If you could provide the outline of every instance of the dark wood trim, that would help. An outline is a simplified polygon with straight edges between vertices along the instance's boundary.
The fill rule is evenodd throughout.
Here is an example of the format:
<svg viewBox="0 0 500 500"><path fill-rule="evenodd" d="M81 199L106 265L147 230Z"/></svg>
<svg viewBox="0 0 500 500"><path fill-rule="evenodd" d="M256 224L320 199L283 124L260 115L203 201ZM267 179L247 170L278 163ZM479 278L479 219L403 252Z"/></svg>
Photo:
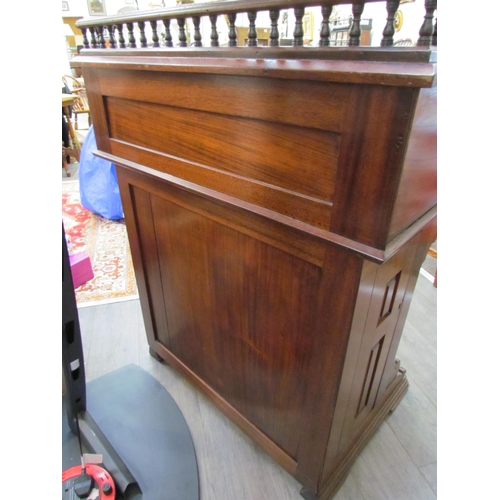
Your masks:
<svg viewBox="0 0 500 500"><path fill-rule="evenodd" d="M402 232L387 245L384 255L384 260L388 259L397 252L398 249L411 239L431 221L437 216L437 205L432 207L429 211L419 218L410 226Z"/></svg>
<svg viewBox="0 0 500 500"><path fill-rule="evenodd" d="M177 358L160 343L156 342L153 345L154 351L158 354L171 366L177 370L182 374L196 387L215 404L218 409L251 438L270 456L286 470L292 476L296 476L297 463L232 406Z"/></svg>
<svg viewBox="0 0 500 500"><path fill-rule="evenodd" d="M276 213L276 212L242 201L234 197L222 194L214 190L206 188L145 166L112 155L100 150L97 150L93 153L97 156L120 165L125 168L143 173L152 178L161 179L189 192L200 194L209 198L219 200L227 204L247 211L253 213L266 219L272 220L290 228L307 234L329 243L333 243L378 262L384 261L384 252L362 244L299 221Z"/></svg>
<svg viewBox="0 0 500 500"><path fill-rule="evenodd" d="M101 149L109 151L109 130L104 103L104 99L100 87L100 80L97 72L91 67L84 67L82 71L85 82L89 106L92 111L92 119L96 136L97 147Z"/></svg>
<svg viewBox="0 0 500 500"><path fill-rule="evenodd" d="M313 491L318 491L324 460L324 453L318 452L328 440L333 414L339 390L354 311L352 307L356 300L363 262L360 257L344 248L331 245L327 250L320 288L318 292L317 322L313 331L315 338L315 348L311 356L310 369L306 376L307 380L316 381L310 387L307 395L305 416L302 425L307 431L307 439L301 440L298 461L297 478L307 488ZM324 352L329 352L330 356L325 356ZM337 263L342 262L341 269Z"/></svg>
<svg viewBox="0 0 500 500"><path fill-rule="evenodd" d="M339 162L343 167L337 170L336 191L334 195L330 231L340 234L380 249L384 249L387 243L389 223L400 179L401 166L404 159L405 143L419 90L399 87L386 88L381 86L352 86L349 106L342 137L342 141ZM344 214L343 218L336 215Z"/></svg>
<svg viewBox="0 0 500 500"><path fill-rule="evenodd" d="M390 47L383 48L377 47L333 47L329 50L313 47L287 47L234 47L230 48L220 47L216 49L207 47L199 48L190 47L181 49L177 48L143 49L116 49L112 50L90 49L82 49L79 57L73 58L69 63L76 66L94 56L98 58L105 57L164 57L187 58L192 57L227 58L231 59L238 58L281 59L298 60L317 59L331 61L339 60L348 61L365 61L411 63L437 63L437 50L419 47L412 48Z"/></svg>
<svg viewBox="0 0 500 500"><path fill-rule="evenodd" d="M320 228L327 229L329 224L331 209L331 203L260 182L191 162L150 150L111 139L110 143L112 152L118 158L127 158L138 163L149 165L157 170L229 195L240 198L256 205L270 210L274 213L281 213L286 216L299 220Z"/></svg>
<svg viewBox="0 0 500 500"><path fill-rule="evenodd" d="M237 207L243 208L268 219L274 220L289 227L308 234L326 242L332 243L350 250L375 262L382 263L393 255L399 247L403 245L410 239L430 220L435 217L438 207L433 207L429 212L425 214L390 243L385 251L361 244L355 241L321 229L285 216L281 216L272 211L237 199L231 196L223 195L215 191L175 177L113 155L101 150L95 150L95 155L131 170L141 172L153 178L160 178L191 192L203 194Z"/></svg>
<svg viewBox="0 0 500 500"><path fill-rule="evenodd" d="M134 267L140 297L147 297L147 301L142 299L141 304L149 345L157 341L159 334L164 345L170 346L168 323L165 308L163 304L163 292L160 265L156 254L152 256L144 248L156 248L156 242L153 215L151 205L151 195L146 191L135 188L126 172L117 165L116 170L126 219L130 245L134 256ZM140 211L142 220L147 220L148 224L143 224L139 227L136 223L136 215Z"/></svg>
<svg viewBox="0 0 500 500"><path fill-rule="evenodd" d="M199 57L172 57L165 51L158 55L150 54L142 55L136 54L132 59L129 55L115 52L98 55L93 51L75 59L75 64L81 64L82 68L90 67L99 68L127 69L198 74L216 74L266 77L330 82L383 85L420 88L435 86L437 71L434 64L424 62L410 63L400 62L336 61L308 59L304 60L287 58L287 51L291 48L284 48L279 60L272 59L271 54L266 58L257 58L255 53L252 59L248 59L248 50L239 57L225 58L221 54L216 57L206 57L205 52L199 53Z"/></svg>

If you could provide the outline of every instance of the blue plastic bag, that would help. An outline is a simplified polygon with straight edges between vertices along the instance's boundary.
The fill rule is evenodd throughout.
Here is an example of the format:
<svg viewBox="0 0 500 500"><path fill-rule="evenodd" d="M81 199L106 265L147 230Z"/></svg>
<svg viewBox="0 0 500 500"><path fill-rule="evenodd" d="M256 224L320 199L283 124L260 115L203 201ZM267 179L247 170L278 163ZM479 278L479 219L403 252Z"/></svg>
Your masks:
<svg viewBox="0 0 500 500"><path fill-rule="evenodd" d="M121 219L124 217L122 205L116 173L115 165L111 162L94 156L92 152L97 149L93 125L91 125L88 133L84 141L80 154L79 173L79 178L81 205L85 208L107 219Z"/></svg>

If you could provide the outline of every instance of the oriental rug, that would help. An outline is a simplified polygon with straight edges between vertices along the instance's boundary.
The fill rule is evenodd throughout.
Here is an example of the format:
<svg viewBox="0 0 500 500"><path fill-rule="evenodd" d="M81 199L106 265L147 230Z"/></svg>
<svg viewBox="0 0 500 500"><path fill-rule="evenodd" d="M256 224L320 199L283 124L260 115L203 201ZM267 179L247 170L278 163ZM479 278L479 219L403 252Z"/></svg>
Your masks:
<svg viewBox="0 0 500 500"><path fill-rule="evenodd" d="M135 299L139 298L138 294L127 232L124 220L108 220L84 208L80 203L79 180L62 182L62 217L67 239L69 240L68 249L70 253L84 252L89 256L95 278L74 289L78 308Z"/></svg>

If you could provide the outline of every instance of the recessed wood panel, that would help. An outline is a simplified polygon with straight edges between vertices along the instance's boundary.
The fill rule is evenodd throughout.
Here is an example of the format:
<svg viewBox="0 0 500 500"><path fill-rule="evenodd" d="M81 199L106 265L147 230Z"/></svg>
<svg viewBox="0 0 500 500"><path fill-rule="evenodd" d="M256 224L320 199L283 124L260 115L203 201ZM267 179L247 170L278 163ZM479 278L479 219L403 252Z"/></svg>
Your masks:
<svg viewBox="0 0 500 500"><path fill-rule="evenodd" d="M380 387L381 380L388 358L388 354L393 336L399 334L396 331L409 277L409 270L412 264L416 246L408 242L400 251L387 261L378 267L372 293L369 309L367 314L356 364L356 372L350 393L347 415L344 421L340 443L339 450L344 449L369 416L371 411L376 403L385 397L387 387Z"/></svg>
<svg viewBox="0 0 500 500"><path fill-rule="evenodd" d="M341 132L348 101L349 86L345 84L299 80L277 79L210 74L212 75L198 74L194 76L189 74L123 70L99 69L100 91L102 95L146 102L177 106L185 108L288 124L336 132Z"/></svg>
<svg viewBox="0 0 500 500"><path fill-rule="evenodd" d="M436 205L437 199L437 87L429 89L421 89L417 103L399 186L397 196L394 203L394 207L389 229L388 241L397 236L415 220Z"/></svg>
<svg viewBox="0 0 500 500"><path fill-rule="evenodd" d="M154 169L214 190L220 193L224 193L284 215L313 225L323 229L328 229L331 215L331 203L325 202L238 176L223 171L182 160L141 147L122 142L111 138L110 143L111 153L117 157L126 158L140 165L146 165Z"/></svg>
<svg viewBox="0 0 500 500"><path fill-rule="evenodd" d="M111 138L134 144L191 161L237 174L242 176L305 195L327 201L332 199L338 159L339 135L332 133L282 124L222 115L167 106L114 98L105 99Z"/></svg>
<svg viewBox="0 0 500 500"><path fill-rule="evenodd" d="M152 205L158 248L162 249L159 257L172 353L292 457L296 458L306 388L305 377L308 356L311 348L316 308L316 295L321 273L319 268L262 242L170 202L153 196Z"/></svg>

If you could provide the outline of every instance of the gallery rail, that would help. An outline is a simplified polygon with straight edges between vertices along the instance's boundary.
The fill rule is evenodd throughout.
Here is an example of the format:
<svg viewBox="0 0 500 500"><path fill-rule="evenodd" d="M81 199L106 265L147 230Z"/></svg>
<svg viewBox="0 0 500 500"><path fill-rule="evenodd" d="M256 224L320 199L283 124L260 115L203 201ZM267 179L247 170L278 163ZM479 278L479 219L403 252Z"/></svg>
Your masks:
<svg viewBox="0 0 500 500"><path fill-rule="evenodd" d="M247 46L254 47L258 46L256 22L257 12L268 11L271 22L269 47L280 47L280 36L278 28L278 21L282 10L293 8L295 17L295 28L293 34L293 46L300 47L304 45L304 36L303 21L306 7L321 7L322 17L319 47L330 47L330 18L334 5L352 4L352 20L349 32L348 46L360 46L361 18L365 4L380 0L351 1L347 0L335 0L319 4L317 0L232 0L206 3L186 4L173 8L165 8L94 19L80 19L76 24L83 34L85 49L119 49L188 47L188 39L192 40L191 46L204 47L200 27L201 17L209 17L211 25L210 47L220 47L217 27L218 16L227 16L229 47L238 47L236 20L237 14L247 14L249 23ZM426 0L424 20L418 34L417 46L428 47L437 45L437 21L434 16L438 0ZM395 14L400 4L399 0L386 0L387 19L380 45L384 47L394 46L394 22ZM178 40L174 41L171 30L171 20L176 20L178 27ZM193 30L192 37L188 37L186 20L192 19ZM163 23L165 32L163 38L158 35L158 23ZM151 26L151 38L149 41L146 34L146 22ZM134 34L136 25L139 32L139 41Z"/></svg>

